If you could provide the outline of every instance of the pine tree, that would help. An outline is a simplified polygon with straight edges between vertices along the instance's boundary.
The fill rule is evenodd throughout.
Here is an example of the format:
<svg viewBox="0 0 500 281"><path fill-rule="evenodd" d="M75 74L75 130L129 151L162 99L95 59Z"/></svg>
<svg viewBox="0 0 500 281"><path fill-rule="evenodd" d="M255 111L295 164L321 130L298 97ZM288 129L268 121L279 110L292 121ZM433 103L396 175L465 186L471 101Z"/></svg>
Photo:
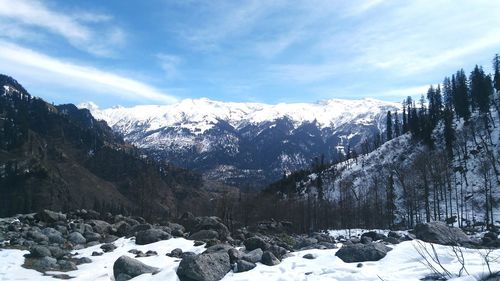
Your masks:
<svg viewBox="0 0 500 281"><path fill-rule="evenodd" d="M393 132L392 119L391 111L389 111L387 112L386 129L387 137L387 141L391 140L393 136Z"/></svg>
<svg viewBox="0 0 500 281"><path fill-rule="evenodd" d="M460 117L467 121L469 120L471 115L470 108L470 104L468 91L467 78L463 69L462 69L456 73L456 76L452 77L453 95L453 100L455 111L458 117Z"/></svg>
<svg viewBox="0 0 500 281"><path fill-rule="evenodd" d="M402 130L403 134L407 133L408 131L408 124L406 110L406 104L404 100L402 104L403 109L402 118Z"/></svg>
<svg viewBox="0 0 500 281"><path fill-rule="evenodd" d="M444 106L450 108L450 110L453 106L453 90L451 81L449 77L445 77L443 82L443 86L442 88L443 92Z"/></svg>
<svg viewBox="0 0 500 281"><path fill-rule="evenodd" d="M493 60L494 78L493 77L494 83L494 87L497 92L500 92L500 58L498 54L496 54L494 60Z"/></svg>
<svg viewBox="0 0 500 281"><path fill-rule="evenodd" d="M472 103L474 108L478 108L481 113L485 113L489 112L490 102L490 97L492 96L493 92L492 84L490 76L485 74L482 68L476 65L474 69L471 73L469 81L470 81L470 90Z"/></svg>
<svg viewBox="0 0 500 281"><path fill-rule="evenodd" d="M394 115L394 136L397 137L401 135L401 124L398 116L398 112L396 111Z"/></svg>

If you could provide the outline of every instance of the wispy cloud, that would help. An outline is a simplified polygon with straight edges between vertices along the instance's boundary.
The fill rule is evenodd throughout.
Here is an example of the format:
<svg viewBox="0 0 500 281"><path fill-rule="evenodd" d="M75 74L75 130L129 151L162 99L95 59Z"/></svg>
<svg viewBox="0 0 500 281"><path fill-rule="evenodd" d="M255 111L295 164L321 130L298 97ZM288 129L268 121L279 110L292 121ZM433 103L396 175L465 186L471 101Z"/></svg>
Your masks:
<svg viewBox="0 0 500 281"><path fill-rule="evenodd" d="M178 78L180 74L179 75L178 67L181 63L182 61L180 57L173 55L165 54L161 53L156 56L159 62L160 67L161 67L164 72L166 78L169 79L173 79Z"/></svg>
<svg viewBox="0 0 500 281"><path fill-rule="evenodd" d="M143 100L162 103L172 103L178 101L175 97L154 87L125 76L83 65L66 62L60 59L54 58L14 44L5 42L0 40L0 68L7 70L13 67L21 66L23 70L29 72L34 69L43 73L39 74L50 80L50 83L57 84L67 83L68 78L74 86L81 90L89 89L94 93L97 87L104 93L126 99L145 102Z"/></svg>
<svg viewBox="0 0 500 281"><path fill-rule="evenodd" d="M38 28L54 35L60 36L64 38L75 47L100 56L107 56L113 53L112 49L124 42L124 32L117 27L109 26L99 26L99 28L94 28L88 24L100 23L109 21L112 17L102 14L95 14L86 12L71 14L56 11L50 8L42 2L37 0L18 0L14 1L6 0L0 0L0 19L6 19L11 27L16 24L15 29L20 30L27 30L25 32ZM6 27L2 25L2 30Z"/></svg>

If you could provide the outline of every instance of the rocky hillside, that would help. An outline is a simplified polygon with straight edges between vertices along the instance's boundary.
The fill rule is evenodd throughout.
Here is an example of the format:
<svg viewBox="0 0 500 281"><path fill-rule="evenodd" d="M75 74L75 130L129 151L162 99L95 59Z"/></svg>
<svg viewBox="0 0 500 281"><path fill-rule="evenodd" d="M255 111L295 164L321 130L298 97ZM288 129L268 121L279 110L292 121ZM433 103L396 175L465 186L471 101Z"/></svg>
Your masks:
<svg viewBox="0 0 500 281"><path fill-rule="evenodd" d="M95 120L88 110L79 108L71 104L55 106L31 95L16 81L8 76L0 75L0 194L0 216L49 208L59 210L67 210L84 207L113 212L122 211L137 213L147 216L172 214L183 208L198 207L202 206L204 196L203 183L200 176L168 164L161 164L148 160L134 147L126 143L102 121ZM194 205L189 200L200 201Z"/></svg>
<svg viewBox="0 0 500 281"><path fill-rule="evenodd" d="M388 110L397 111L398 104L369 99L359 100L329 100L312 104L303 103L270 105L257 103L235 103L219 102L206 99L188 99L172 105L158 106L138 106L129 108L117 107L101 110L91 103L79 105L89 109L96 118L104 120L127 141L146 150L157 159L166 160L182 167L201 172L206 178L226 181L226 183L250 186L262 186L280 178L285 173L308 167L314 158L323 155L326 161L343 158L348 149L359 149L363 142L384 131L385 125L385 116Z"/></svg>

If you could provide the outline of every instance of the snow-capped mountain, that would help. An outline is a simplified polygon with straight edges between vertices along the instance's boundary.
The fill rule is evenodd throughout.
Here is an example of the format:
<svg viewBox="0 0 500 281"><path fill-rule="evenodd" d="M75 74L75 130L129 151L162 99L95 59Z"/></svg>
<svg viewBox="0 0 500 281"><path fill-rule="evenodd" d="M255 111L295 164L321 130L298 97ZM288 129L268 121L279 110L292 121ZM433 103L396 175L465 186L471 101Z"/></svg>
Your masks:
<svg viewBox="0 0 500 281"><path fill-rule="evenodd" d="M80 107L88 108L96 118L104 120L116 131L123 135L126 140L147 151L159 159L164 159L178 165L202 172L207 178L221 180L231 183L243 183L253 185L263 185L281 177L283 173L306 167L314 158L324 154L326 160L332 159L344 153L349 148L357 148L363 140L370 138L384 130L387 110L396 111L400 104L371 99L355 100L345 100L335 99L313 103L283 103L277 104L221 102L204 99L187 99L175 104L167 105L144 105L126 108L118 107L100 109L93 103L80 104Z"/></svg>

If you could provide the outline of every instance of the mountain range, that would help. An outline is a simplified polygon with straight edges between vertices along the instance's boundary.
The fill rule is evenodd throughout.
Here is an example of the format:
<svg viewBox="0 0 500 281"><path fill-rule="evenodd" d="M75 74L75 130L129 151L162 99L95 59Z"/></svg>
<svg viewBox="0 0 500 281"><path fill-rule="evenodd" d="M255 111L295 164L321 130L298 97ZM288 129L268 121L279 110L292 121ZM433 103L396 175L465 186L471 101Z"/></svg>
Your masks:
<svg viewBox="0 0 500 281"><path fill-rule="evenodd" d="M206 179L215 180L239 186L262 187L280 178L285 174L308 167L316 159L327 161L342 159L349 151L359 150L363 143L381 134L385 129L387 111L398 111L400 104L372 99L352 100L333 99L314 103L284 103L276 104L220 102L203 98L201 99L187 99L171 105L143 105L131 107L117 107L102 109L92 103L79 104L79 107L89 109L95 118L106 121L109 126L127 141L141 149L158 160L168 161L178 166L201 173Z"/></svg>

